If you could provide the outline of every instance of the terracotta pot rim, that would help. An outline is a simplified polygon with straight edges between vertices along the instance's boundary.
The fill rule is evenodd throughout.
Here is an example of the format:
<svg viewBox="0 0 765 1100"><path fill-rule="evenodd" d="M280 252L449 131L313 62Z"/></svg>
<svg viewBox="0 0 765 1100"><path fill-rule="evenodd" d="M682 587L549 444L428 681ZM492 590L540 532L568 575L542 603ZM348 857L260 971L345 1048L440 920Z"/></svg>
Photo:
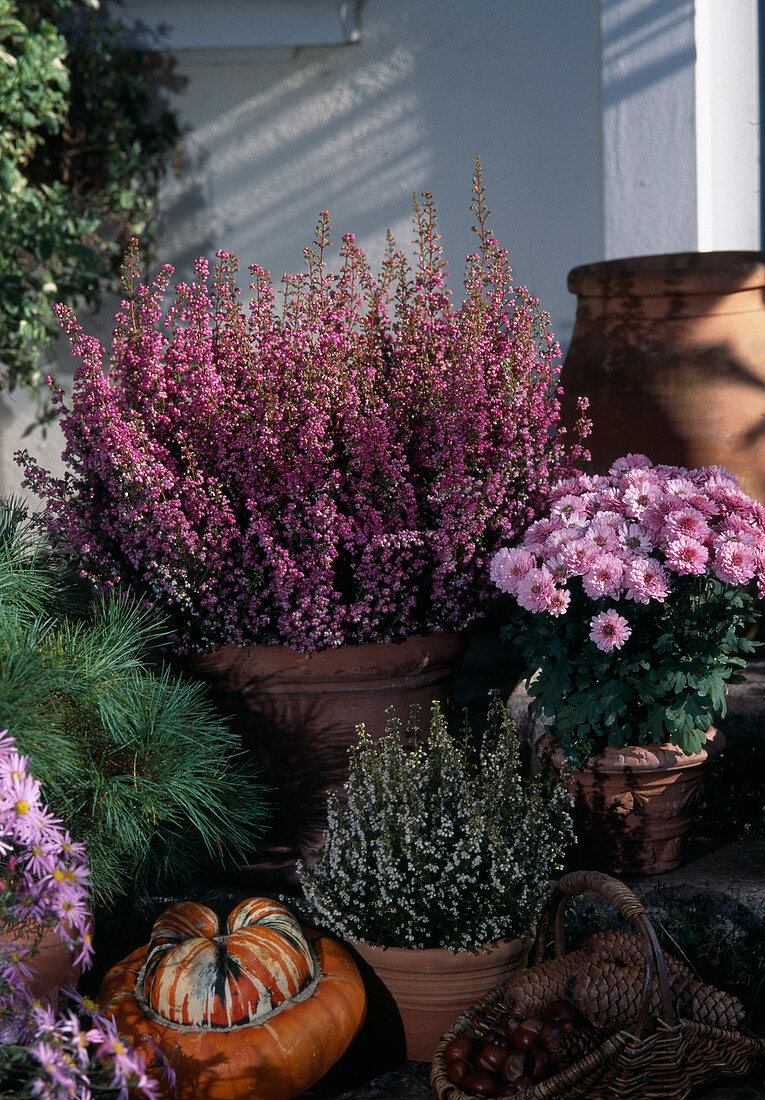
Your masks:
<svg viewBox="0 0 765 1100"><path fill-rule="evenodd" d="M575 770L605 774L615 774L642 771L677 771L697 766L717 756L725 747L726 741L722 731L711 725L707 731L707 746L698 753L685 754L680 747L670 743L655 744L642 746L631 745L620 748L606 747L599 755L589 758ZM540 756L548 758L555 767L560 768L566 765L567 759L555 741L554 735L549 730L536 742Z"/></svg>
<svg viewBox="0 0 765 1100"><path fill-rule="evenodd" d="M457 658L462 659L467 648L468 640L465 632L435 632L430 635L413 635L401 641L386 643L369 643L328 648L308 654L281 645L254 645L250 646L224 645L191 656L191 665L202 670L258 663L263 669L263 686L278 682L281 677L318 683L324 677L331 681L359 678L366 681L372 668L376 677L399 676L403 670L424 671L450 666Z"/></svg>
<svg viewBox="0 0 765 1100"><path fill-rule="evenodd" d="M385 956L389 962L410 960L413 952L422 960L434 959L448 956L457 961L493 955L501 955L510 951L523 950L525 946L531 942L531 934L518 937L507 937L467 949L450 950L444 947L423 948L418 947L406 948L375 944L362 940L345 939L347 943L361 954L365 952L379 956Z"/></svg>
<svg viewBox="0 0 765 1100"><path fill-rule="evenodd" d="M733 251L686 252L638 255L580 265L570 270L567 283L569 291L581 297L628 297L633 296L660 297L669 294L708 294L765 287L765 251Z"/></svg>

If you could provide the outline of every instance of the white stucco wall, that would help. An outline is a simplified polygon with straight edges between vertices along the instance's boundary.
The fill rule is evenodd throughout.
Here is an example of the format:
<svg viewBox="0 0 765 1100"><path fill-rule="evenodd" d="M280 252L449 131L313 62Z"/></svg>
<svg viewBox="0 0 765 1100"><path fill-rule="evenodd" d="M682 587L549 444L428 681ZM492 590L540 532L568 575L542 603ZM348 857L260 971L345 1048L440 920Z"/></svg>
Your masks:
<svg viewBox="0 0 765 1100"><path fill-rule="evenodd" d="M470 182L476 155L481 155L496 234L510 250L517 277L531 287L565 330L571 323L564 274L576 261L600 255L599 2L460 0L364 0L359 17L360 39L357 44L324 48L183 51L179 66L189 81L177 104L190 128L184 177L165 188L166 227L160 252L186 270L193 256L224 246L237 252L244 265L257 261L277 274L299 269L320 209L329 208L336 236L351 230L377 261L389 226L401 243L409 243L412 191L432 190L439 208L443 243L457 279L461 276L465 253L471 248Z"/></svg>
<svg viewBox="0 0 765 1100"><path fill-rule="evenodd" d="M756 0L380 0L125 0L118 10L124 19L167 24L166 45L176 50L178 72L186 81L174 104L186 133L186 155L180 177L167 180L162 195L164 226L156 254L187 278L194 257L223 247L238 252L243 268L256 261L279 275L299 269L319 211L329 209L336 239L351 230L376 263L381 254L387 226L408 245L412 190L431 189L437 201L444 246L458 291L465 253L471 248L470 181L476 156L481 155L495 234L508 247L517 278L539 295L565 348L572 330L576 302L566 289L567 271L578 264L621 255L702 248L758 248L759 233ZM29 419L21 398L0 406L0 491L19 484L11 456ZM45 443L35 436L25 444L54 462L61 443L54 429ZM110 329L110 307L92 325L105 336Z"/></svg>

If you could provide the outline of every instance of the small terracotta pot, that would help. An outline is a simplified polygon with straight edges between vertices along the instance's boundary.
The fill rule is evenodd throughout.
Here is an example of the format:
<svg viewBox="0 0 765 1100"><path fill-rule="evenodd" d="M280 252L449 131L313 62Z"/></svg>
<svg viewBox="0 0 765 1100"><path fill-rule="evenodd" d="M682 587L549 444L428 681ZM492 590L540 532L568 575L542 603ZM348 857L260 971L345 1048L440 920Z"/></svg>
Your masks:
<svg viewBox="0 0 765 1100"><path fill-rule="evenodd" d="M76 986L83 967L72 965L76 952L67 938L59 928L41 930L29 921L0 932L0 941L22 945L25 950L35 946L35 952L26 956L24 961L32 972L32 978L29 984L32 995L43 1005L55 1009L58 1005L61 987Z"/></svg>
<svg viewBox="0 0 765 1100"><path fill-rule="evenodd" d="M595 472L603 473L617 457L629 452L645 453L653 462L693 468L716 463L731 469L747 493L765 502L765 252L666 253L618 259L576 267L568 274L568 289L577 296L577 312L571 343L562 370L562 420L569 425L576 420L576 399L581 394L589 396L593 430L587 442Z"/></svg>
<svg viewBox="0 0 765 1100"><path fill-rule="evenodd" d="M376 1030L378 1043L384 1043L389 1050L389 1064L394 1065L403 1058L416 1061L430 1061L442 1035L462 1012L526 964L529 947L528 939L500 940L477 952L461 951L454 953L444 949L406 949L374 946L364 942L352 942L353 947L366 965L359 965L367 987L368 1009L368 1026Z"/></svg>
<svg viewBox="0 0 765 1100"><path fill-rule="evenodd" d="M711 726L707 732L706 748L697 754L686 755L676 746L668 744L605 749L599 756L589 759L582 768L573 770L570 788L575 800L574 816L580 856L584 866L619 874L658 874L673 870L681 865L684 845L693 825L695 806L703 786L705 764L725 747L725 739L722 732ZM537 754L561 770L567 759L548 731L537 741Z"/></svg>
<svg viewBox="0 0 765 1100"><path fill-rule="evenodd" d="M273 824L270 836L272 850L281 850L286 861L311 852L320 842L326 822L326 791L340 791L348 775L348 748L357 742L356 726L362 722L374 738L384 733L390 706L405 726L413 704L419 705L423 722L427 722L433 700L439 701L447 715L453 707L454 678L467 644L456 634L441 633L422 637L416 636L399 643L345 646L308 655L280 646L225 647L190 658L193 671L207 681L222 713L230 716L248 754L261 768L264 781L273 789Z"/></svg>

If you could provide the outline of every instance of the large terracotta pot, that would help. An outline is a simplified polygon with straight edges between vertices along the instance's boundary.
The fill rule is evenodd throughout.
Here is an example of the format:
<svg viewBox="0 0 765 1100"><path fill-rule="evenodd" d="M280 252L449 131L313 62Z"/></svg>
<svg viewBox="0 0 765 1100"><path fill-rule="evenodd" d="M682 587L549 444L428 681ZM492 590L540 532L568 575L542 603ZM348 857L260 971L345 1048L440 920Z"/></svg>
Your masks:
<svg viewBox="0 0 765 1100"><path fill-rule="evenodd" d="M406 949L374 946L363 942L351 943L366 965L361 967L367 990L369 1028L377 1031L377 1043L384 1042L389 1052L390 1064L395 1065L404 1058L416 1061L431 1061L442 1034L449 1029L459 1015L513 973L525 966L530 944L526 939L500 940L477 952L460 951L452 953L444 949Z"/></svg>
<svg viewBox="0 0 765 1100"><path fill-rule="evenodd" d="M75 987L81 974L82 966L73 966L76 952L66 935L58 928L41 930L34 922L27 921L0 932L0 941L4 944L19 944L25 951L32 950L32 954L26 956L24 961L33 974L29 986L32 996L43 1005L57 1009L61 988L68 986Z"/></svg>
<svg viewBox="0 0 765 1100"><path fill-rule="evenodd" d="M719 464L731 469L747 493L765 502L765 252L714 252L650 255L595 263L573 268L568 277L568 289L579 297L571 344L562 369L562 418L569 425L576 419L575 407L578 394L588 395L594 431L588 441L595 472L605 472L614 459L629 452L645 453L653 462L690 467Z"/></svg>
<svg viewBox="0 0 765 1100"><path fill-rule="evenodd" d="M329 789L339 790L347 778L348 748L357 741L356 726L362 722L373 737L383 734L391 706L405 726L413 704L418 706L426 723L433 700L439 701L448 714L453 705L454 679L466 645L459 635L443 633L408 639L401 643L346 646L307 655L279 646L223 647L192 659L194 671L208 682L223 714L231 715L246 750L262 768L264 780L273 788L274 815L270 838L270 851L288 862L300 854L307 855L320 841L326 819L326 794Z"/></svg>
<svg viewBox="0 0 765 1100"><path fill-rule="evenodd" d="M628 874L656 874L670 871L681 865L684 845L693 825L695 806L703 786L705 764L724 748L725 740L722 732L710 726L705 749L696 754L686 755L676 746L669 744L605 749L599 756L589 759L583 768L572 770L570 788L574 798L574 816L578 847L577 855L582 865L613 873ZM537 754L561 770L567 760L548 731L537 742Z"/></svg>

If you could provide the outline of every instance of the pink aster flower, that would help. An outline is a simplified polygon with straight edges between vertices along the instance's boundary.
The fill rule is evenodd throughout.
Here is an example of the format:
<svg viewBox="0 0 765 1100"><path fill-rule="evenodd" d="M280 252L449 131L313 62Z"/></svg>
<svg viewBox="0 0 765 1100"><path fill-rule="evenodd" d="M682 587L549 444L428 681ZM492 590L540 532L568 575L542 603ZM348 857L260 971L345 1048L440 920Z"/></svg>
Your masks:
<svg viewBox="0 0 765 1100"><path fill-rule="evenodd" d="M527 550L517 548L515 549L501 548L492 559L490 567L490 577L492 581L500 590L513 595L516 593L519 580L525 575L536 565L536 557Z"/></svg>
<svg viewBox="0 0 765 1100"><path fill-rule="evenodd" d="M546 610L549 606L555 591L555 587L552 575L546 567L542 566L531 570L519 580L516 594L519 605L529 611L538 612Z"/></svg>
<svg viewBox="0 0 765 1100"><path fill-rule="evenodd" d="M642 557L631 561L627 566L625 574L626 598L639 603L648 604L652 599L663 603L669 593L670 585L670 579L668 573L656 559L649 557Z"/></svg>
<svg viewBox="0 0 765 1100"><path fill-rule="evenodd" d="M666 548L665 554L667 566L676 573L699 575L705 573L710 551L704 544L685 535L681 535L669 542Z"/></svg>
<svg viewBox="0 0 765 1100"><path fill-rule="evenodd" d="M589 637L603 652L608 652L614 649L621 649L630 636L632 632L627 619L617 613L615 609L610 609L593 617L590 622L590 632Z"/></svg>
<svg viewBox="0 0 765 1100"><path fill-rule="evenodd" d="M722 581L736 585L742 585L747 583L754 577L756 570L756 557L754 549L746 543L732 539L719 545L715 549L712 568L715 575Z"/></svg>
<svg viewBox="0 0 765 1100"><path fill-rule="evenodd" d="M600 552L590 561L588 571L582 575L582 585L586 594L595 599L604 596L615 598L621 593L625 565L623 561L614 554L607 552Z"/></svg>

